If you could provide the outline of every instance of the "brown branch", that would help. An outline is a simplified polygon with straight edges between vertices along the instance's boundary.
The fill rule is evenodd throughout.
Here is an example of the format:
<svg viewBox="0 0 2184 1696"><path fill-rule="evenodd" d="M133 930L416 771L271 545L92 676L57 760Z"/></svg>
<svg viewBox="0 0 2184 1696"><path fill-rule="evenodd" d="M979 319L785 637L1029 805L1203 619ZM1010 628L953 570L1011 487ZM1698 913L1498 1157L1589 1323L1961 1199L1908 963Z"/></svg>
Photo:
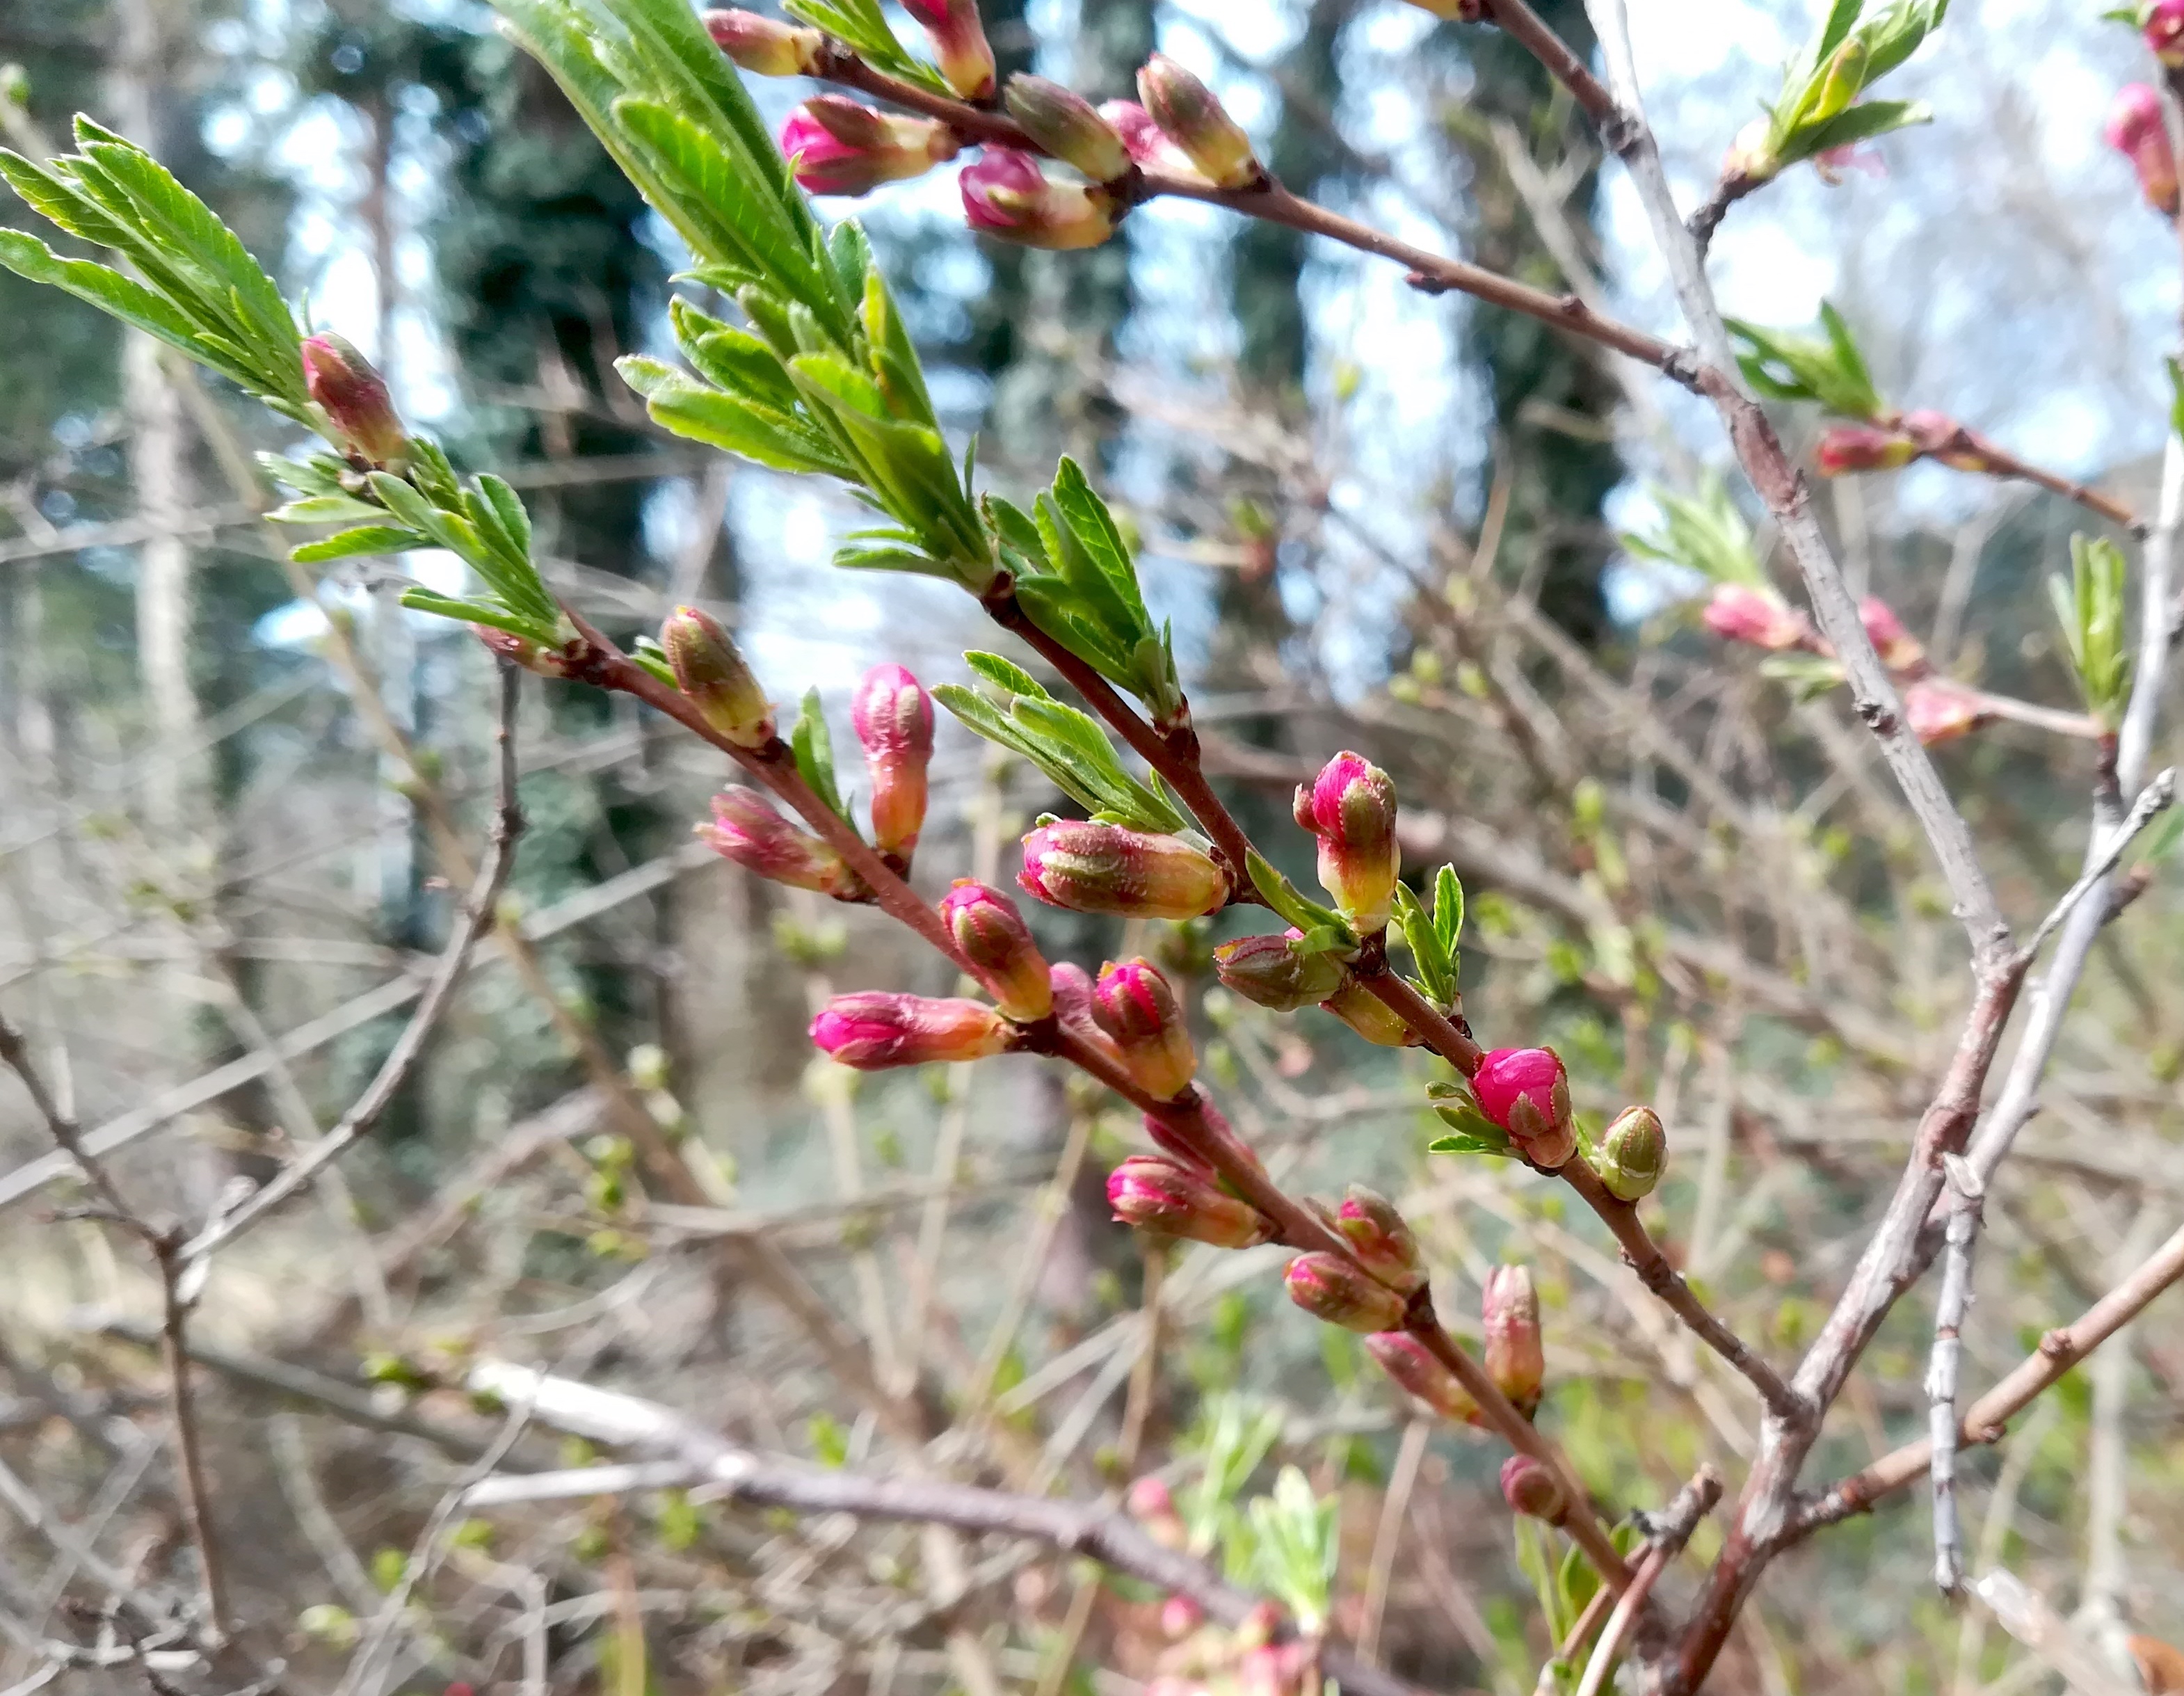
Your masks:
<svg viewBox="0 0 2184 1696"><path fill-rule="evenodd" d="M662 1405L504 1362L486 1360L471 1368L466 1381L472 1392L495 1396L538 1422L593 1441L681 1459L739 1502L809 1514L844 1514L866 1519L948 1526L963 1532L1028 1538L1128 1574L1164 1591L1190 1597L1215 1621L1234 1626L1264 1604L1262 1598L1233 1586L1192 1556L1159 1543L1126 1515L1103 1505L1020 1495L947 1481L897 1474L877 1478L763 1455L737 1447ZM1418 1696L1416 1688L1329 1643L1321 1652L1323 1671L1359 1696Z"/></svg>
<svg viewBox="0 0 2184 1696"><path fill-rule="evenodd" d="M1629 123L1610 92L1567 43L1523 0L1483 0L1486 18L1529 51L1569 93L1597 128L1607 147L1619 154L1629 143Z"/></svg>
<svg viewBox="0 0 2184 1696"><path fill-rule="evenodd" d="M1958 1425L1958 1440L1963 1445L1992 1445L2005 1435L2007 1422L2184 1276L2184 1228L2180 1228L2153 1255L2070 1325L2048 1331L2029 1356L1968 1409ZM1923 1439L1901 1447L1825 1491L1800 1513L1785 1533L1786 1543L1870 1509L1882 1498L1913 1482L1925 1472L1932 1454L1930 1441Z"/></svg>

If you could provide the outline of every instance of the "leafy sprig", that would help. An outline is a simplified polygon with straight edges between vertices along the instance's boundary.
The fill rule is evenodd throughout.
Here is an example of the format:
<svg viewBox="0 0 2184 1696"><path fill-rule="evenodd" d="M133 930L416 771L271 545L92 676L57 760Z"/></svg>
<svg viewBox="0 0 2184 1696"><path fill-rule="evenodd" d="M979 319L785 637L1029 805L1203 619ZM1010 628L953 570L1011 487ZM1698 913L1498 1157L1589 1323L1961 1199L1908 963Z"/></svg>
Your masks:
<svg viewBox="0 0 2184 1696"><path fill-rule="evenodd" d="M1659 526L1651 536L1625 532L1619 539L1632 555L1694 572L1712 583L1737 584L1763 589L1771 588L1757 549L1751 528L1719 478L1710 478L1696 495L1681 496L1658 488L1652 493L1661 516Z"/></svg>
<svg viewBox="0 0 2184 1696"><path fill-rule="evenodd" d="M1831 304L1824 301L1819 309L1822 333L1817 337L1764 328L1741 320L1725 320L1728 329L1740 344L1736 360L1747 382L1762 394L1778 400L1814 402L1833 415L1861 421L1880 421L1892 415L1875 387L1868 368L1844 318Z"/></svg>
<svg viewBox="0 0 2184 1696"><path fill-rule="evenodd" d="M2050 595L2073 669L2089 711L2111 733L2120 726L2127 695L2132 660L2126 635L2126 563L2121 550L2111 542L2076 534L2071 538L2071 577L2067 583L2059 573L2048 580Z"/></svg>
<svg viewBox="0 0 2184 1696"><path fill-rule="evenodd" d="M1863 17L1867 0L1834 0L1818 32L1786 68L1780 92L1767 115L1763 146L1742 162L1748 174L1763 179L1821 153L1932 120L1930 109L1921 102L1863 100L1861 97L1882 77L1904 62L1942 21L1948 0L1894 0L1869 18Z"/></svg>
<svg viewBox="0 0 2184 1696"><path fill-rule="evenodd" d="M1464 913L1464 892L1453 866L1443 865L1433 884L1431 907L1426 907L1407 886L1398 882L1394 896L1394 915L1397 930L1412 956L1418 972L1412 986L1445 1013L1453 1008L1458 999L1462 961L1458 944Z"/></svg>

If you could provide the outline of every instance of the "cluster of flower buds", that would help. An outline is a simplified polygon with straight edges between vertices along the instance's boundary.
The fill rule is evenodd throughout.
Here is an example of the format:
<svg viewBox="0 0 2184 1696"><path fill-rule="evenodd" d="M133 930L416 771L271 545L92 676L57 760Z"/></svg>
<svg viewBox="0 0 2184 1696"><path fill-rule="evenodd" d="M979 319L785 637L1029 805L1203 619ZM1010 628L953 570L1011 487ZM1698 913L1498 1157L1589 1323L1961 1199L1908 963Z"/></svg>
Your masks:
<svg viewBox="0 0 2184 1696"><path fill-rule="evenodd" d="M1596 1145L1585 1151L1586 1160L1611 1194L1627 1202L1635 1202L1652 1192L1665 1171L1667 1161L1666 1134L1658 1113L1649 1106L1633 1106L1624 1110L1607 1127Z"/></svg>
<svg viewBox="0 0 2184 1696"><path fill-rule="evenodd" d="M1500 1049L1485 1053L1471 1080L1472 1091L1485 1118L1508 1135L1517 1151L1535 1166L1550 1170L1560 1168L1575 1151L1576 1136L1566 1071L1554 1051L1547 1048Z"/></svg>
<svg viewBox="0 0 2184 1696"><path fill-rule="evenodd" d="M824 36L819 30L791 24L743 9L720 9L704 12L701 19L716 45L738 67L755 75L776 77L814 75L824 45Z"/></svg>
<svg viewBox="0 0 2184 1696"><path fill-rule="evenodd" d="M1390 1200L1366 1186L1352 1184L1334 1213L1333 1222L1360 1266L1384 1285L1407 1297L1424 1287L1428 1279L1415 1236Z"/></svg>
<svg viewBox="0 0 2184 1696"><path fill-rule="evenodd" d="M1316 1250L1299 1256L1290 1262L1284 1276L1290 1300L1321 1320L1365 1334L1391 1331L1401 1323L1407 1306L1405 1297L1373 1276L1346 1255Z"/></svg>
<svg viewBox="0 0 2184 1696"><path fill-rule="evenodd" d="M1003 1016L1020 1024L1045 1018L1055 1008L1050 968L1039 952L1016 904L1006 895L970 879L958 879L940 902L939 911L961 956L973 975L993 997Z"/></svg>
<svg viewBox="0 0 2184 1696"><path fill-rule="evenodd" d="M1213 912L1226 903L1229 890L1225 875L1207 854L1180 839L1101 823L1056 820L1034 829L1022 839L1024 864L1017 882L1027 893L1050 905L1089 913L1180 920Z"/></svg>
<svg viewBox="0 0 2184 1696"><path fill-rule="evenodd" d="M1098 245L1112 236L1123 204L1100 186L1088 186L1050 176L1030 153L997 146L987 148L981 159L961 170L958 181L967 221L972 229L1033 247L1056 250L1075 250Z"/></svg>
<svg viewBox="0 0 2184 1696"><path fill-rule="evenodd" d="M1936 410L1921 409L1865 423L1832 427L1823 434L1815 452L1821 473L1831 477L1850 472L1894 470L1919 459L1933 459L1959 471L1986 473L1997 469L1992 449L1954 417Z"/></svg>
<svg viewBox="0 0 2184 1696"><path fill-rule="evenodd" d="M1246 1202L1223 1190L1210 1174L1159 1156L1134 1156L1121 1163L1110 1175L1106 1194L1117 1220L1135 1226L1224 1248L1246 1248L1268 1241L1275 1235L1275 1225Z"/></svg>
<svg viewBox="0 0 2184 1696"><path fill-rule="evenodd" d="M712 820L694 826L694 833L719 855L772 881L847 900L861 899L865 894L863 884L830 845L783 819L763 796L746 787L733 786L712 798Z"/></svg>
<svg viewBox="0 0 2184 1696"><path fill-rule="evenodd" d="M1807 615L1789 605L1772 591L1741 583L1723 583L1716 585L1702 616L1707 628L1719 637L1774 651L1817 648L1819 639Z"/></svg>
<svg viewBox="0 0 2184 1696"><path fill-rule="evenodd" d="M409 442L384 379L350 343L337 334L321 333L304 339L299 350L307 394L325 413L339 443L354 459L376 468L398 467L409 453Z"/></svg>
<svg viewBox="0 0 2184 1696"><path fill-rule="evenodd" d="M1397 1386L1437 1414L1456 1423L1480 1424L1483 1417L1478 1403L1451 1370L1417 1336L1407 1331L1387 1331L1372 1335L1366 1339L1365 1349Z"/></svg>
<svg viewBox="0 0 2184 1696"><path fill-rule="evenodd" d="M1171 1101L1190 1087L1196 1068L1196 1058L1182 1010L1166 978L1145 959L1106 963L1092 990L1090 1018L1108 1038L1122 1066L1139 1088L1161 1101Z"/></svg>
<svg viewBox="0 0 2184 1696"><path fill-rule="evenodd" d="M863 680L852 700L852 727L864 750L872 785L870 815L874 845L883 853L906 862L915 849L928 803L927 771L933 749L934 724L932 704L915 676L900 665L887 663L874 667Z"/></svg>
<svg viewBox="0 0 2184 1696"><path fill-rule="evenodd" d="M1498 1389L1528 1418L1536 1410L1543 1392L1545 1364L1538 1299L1529 1270L1521 1266L1501 1266L1490 1272L1484 1286L1482 1303L1485 1369Z"/></svg>
<svg viewBox="0 0 2184 1696"><path fill-rule="evenodd" d="M1327 762L1311 786L1299 786L1293 806L1297 823L1317 838L1319 880L1350 923L1363 934L1383 929L1387 921L1400 869L1400 847L1396 836L1396 803L1394 785L1387 774L1355 752L1343 751Z"/></svg>
<svg viewBox="0 0 2184 1696"><path fill-rule="evenodd" d="M1569 1505L1563 1484L1549 1467L1530 1456L1519 1453L1507 1458L1501 1470L1500 1481L1504 1499L1515 1513L1558 1526L1566 1519Z"/></svg>
<svg viewBox="0 0 2184 1696"><path fill-rule="evenodd" d="M826 94L805 101L791 114L780 135L782 153L793 162L797 182L811 193L860 196L884 182L911 179L956 156L961 147L949 126L936 120L884 114L841 95Z"/></svg>
<svg viewBox="0 0 2184 1696"><path fill-rule="evenodd" d="M2120 90L2112 105L2103 133L2108 144L2129 159L2147 204L2167 216L2175 217L2179 210L2180 188L2176 159L2168 131L2161 95L2148 84L2132 83ZM2172 51L2180 25L2164 23L2166 50Z"/></svg>
<svg viewBox="0 0 2184 1696"><path fill-rule="evenodd" d="M995 1009L968 999L927 997L889 991L866 991L837 996L811 1021L811 1040L837 1063L863 1071L933 1063L977 1060L1006 1052L1011 1037L1011 1026Z"/></svg>
<svg viewBox="0 0 2184 1696"><path fill-rule="evenodd" d="M772 706L741 653L718 621L699 608L681 605L663 622L659 640L680 689L710 728L736 746L756 750L774 739L776 727Z"/></svg>

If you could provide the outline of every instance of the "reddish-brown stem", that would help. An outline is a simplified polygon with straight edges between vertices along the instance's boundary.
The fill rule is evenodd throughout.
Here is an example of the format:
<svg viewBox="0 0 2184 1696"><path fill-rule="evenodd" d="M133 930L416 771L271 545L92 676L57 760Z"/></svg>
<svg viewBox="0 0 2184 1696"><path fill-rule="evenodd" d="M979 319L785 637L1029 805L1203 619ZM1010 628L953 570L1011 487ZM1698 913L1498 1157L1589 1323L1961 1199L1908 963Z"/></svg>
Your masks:
<svg viewBox="0 0 2184 1696"><path fill-rule="evenodd" d="M1628 124L1611 93L1563 40L1523 0L1485 0L1485 17L1531 53L1558 82L1562 83L1598 130L1612 151L1621 152Z"/></svg>
<svg viewBox="0 0 2184 1696"><path fill-rule="evenodd" d="M1752 1385L1768 1408L1780 1418L1795 1418L1805 1412L1804 1404L1774 1368L1704 1306L1648 1232L1635 1204L1619 1199L1608 1190L1580 1156L1564 1163L1558 1174L1612 1230L1628 1263L1643 1283L1696 1334Z"/></svg>
<svg viewBox="0 0 2184 1696"><path fill-rule="evenodd" d="M1741 170L1725 171L1708 198L1686 220L1686 226L1702 259L1706 253L1713 236L1731 205L1761 187L1768 179L1757 179Z"/></svg>
<svg viewBox="0 0 2184 1696"><path fill-rule="evenodd" d="M1053 666L1086 701L1165 782L1200 823L1227 864L1233 901L1255 902L1261 901L1248 876L1249 838L1212 789L1204 774L1196 734L1184 712L1172 725L1156 726L1140 715L1096 669L1034 623L1005 580L982 600L994 622L1022 639Z"/></svg>
<svg viewBox="0 0 2184 1696"><path fill-rule="evenodd" d="M1918 414L1903 433L1915 444L1920 456L1972 474L2027 482L2077 504L2142 538L2147 526L2129 507L2086 486L2031 464L1956 420L1931 414ZM1900 415L1875 421L1893 428L1899 425Z"/></svg>
<svg viewBox="0 0 2184 1696"><path fill-rule="evenodd" d="M1354 972L1364 988L1407 1024L1412 1031L1425 1040L1425 1045L1468 1078L1477 1072L1484 1052L1479 1045L1385 964L1384 952L1373 949L1361 958Z"/></svg>

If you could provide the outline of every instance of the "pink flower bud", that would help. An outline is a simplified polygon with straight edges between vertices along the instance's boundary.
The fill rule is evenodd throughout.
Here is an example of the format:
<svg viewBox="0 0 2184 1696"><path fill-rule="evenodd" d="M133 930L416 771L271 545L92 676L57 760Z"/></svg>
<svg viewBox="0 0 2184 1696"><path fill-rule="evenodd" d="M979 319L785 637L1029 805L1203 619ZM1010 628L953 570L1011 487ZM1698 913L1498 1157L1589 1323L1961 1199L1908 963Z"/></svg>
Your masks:
<svg viewBox="0 0 2184 1696"><path fill-rule="evenodd" d="M1922 645L1903 625L1890 606L1877 598L1869 596L1861 601L1858 612L1865 631L1884 665L1892 671L1910 671L1922 665L1925 657Z"/></svg>
<svg viewBox="0 0 2184 1696"><path fill-rule="evenodd" d="M1717 584L1702 616L1707 628L1717 636L1776 651L1808 646L1815 638L1807 617L1769 591L1741 584Z"/></svg>
<svg viewBox="0 0 2184 1696"><path fill-rule="evenodd" d="M1055 1009L1048 964L1040 955L1015 903L1006 895L974 881L959 879L939 904L939 912L964 960L1008 1018L1021 1023L1042 1019Z"/></svg>
<svg viewBox="0 0 2184 1696"><path fill-rule="evenodd" d="M1222 945L1213 951L1217 971L1223 985L1248 1001L1278 1012L1290 1012L1333 995L1341 985L1345 968L1328 953L1300 954L1294 946L1302 934L1293 927L1282 934L1260 934Z"/></svg>
<svg viewBox="0 0 2184 1696"><path fill-rule="evenodd" d="M1045 78L1022 74L1011 77L1005 96L1008 111L1029 137L1053 157L1078 170L1094 183L1109 183L1128 175L1133 159L1112 125L1081 96Z"/></svg>
<svg viewBox="0 0 2184 1696"><path fill-rule="evenodd" d="M863 195L881 183L912 178L956 155L960 145L948 127L935 120L883 114L841 95L826 94L809 99L793 111L780 135L783 153L794 162L796 181L809 192L820 194Z"/></svg>
<svg viewBox="0 0 2184 1696"><path fill-rule="evenodd" d="M1975 728L1989 717L1976 697L1959 687L1941 679L1925 679L1910 683L1903 692L1907 725L1924 745L1931 745L1954 740Z"/></svg>
<svg viewBox="0 0 2184 1696"><path fill-rule="evenodd" d="M1634 1203L1651 1192L1664 1173L1668 1157L1665 1130L1658 1114L1648 1106L1632 1106L1616 1117L1605 1131L1588 1160L1606 1188L1619 1199Z"/></svg>
<svg viewBox="0 0 2184 1696"><path fill-rule="evenodd" d="M1265 179L1248 137L1203 82L1172 59L1156 53L1137 75L1137 85L1141 102L1161 131L1189 158L1198 171L1218 187L1234 191L1251 187Z"/></svg>
<svg viewBox="0 0 2184 1696"><path fill-rule="evenodd" d="M1037 828L1022 838L1024 867L1017 881L1025 891L1043 902L1075 911L1118 916L1182 919L1215 911L1228 900L1228 880L1208 855L1177 838L1091 822L1057 821Z"/></svg>
<svg viewBox="0 0 2184 1696"><path fill-rule="evenodd" d="M2176 163L2167 129L2161 96L2152 86L2135 82L2120 88L2112 105L2103 134L2108 144L2130 159L2146 201L2159 211L2173 217L2178 210L2180 191Z"/></svg>
<svg viewBox="0 0 2184 1696"><path fill-rule="evenodd" d="M1400 849L1396 834L1396 799L1390 777L1355 752L1344 751L1326 763L1311 788L1299 787L1294 805L1297 823L1318 838L1318 874L1322 884L1346 918L1360 933L1370 933L1385 926L1400 868Z"/></svg>
<svg viewBox="0 0 2184 1696"><path fill-rule="evenodd" d="M1520 1152L1535 1165L1549 1170L1561 1167L1575 1150L1575 1138L1566 1072L1552 1048L1499 1049L1485 1054L1470 1082L1480 1108L1489 1120L1508 1132Z"/></svg>
<svg viewBox="0 0 2184 1696"><path fill-rule="evenodd" d="M1210 1176L1157 1156L1133 1156L1115 1169L1108 1180L1107 1196L1117 1220L1128 1225L1224 1248L1249 1248L1270 1239L1274 1233L1273 1225L1247 1202L1222 1190Z"/></svg>
<svg viewBox="0 0 2184 1696"><path fill-rule="evenodd" d="M1833 477L1849 472L1892 470L1908 464L1919 456L1918 445L1899 430L1865 425L1839 425L1825 431L1815 449L1818 466L1824 476Z"/></svg>
<svg viewBox="0 0 2184 1696"><path fill-rule="evenodd" d="M972 228L1028 246L1057 250L1072 250L1099 245L1113 234L1117 204L1104 190L1048 177L1032 154L1001 147L988 147L980 160L960 171L959 182L967 220Z"/></svg>
<svg viewBox="0 0 2184 1696"><path fill-rule="evenodd" d="M825 41L820 31L790 24L739 8L705 11L701 19L715 43L738 67L755 75L778 77L812 74Z"/></svg>
<svg viewBox="0 0 2184 1696"><path fill-rule="evenodd" d="M1335 1226L1349 1243L1355 1259L1368 1274L1407 1297L1425 1285L1426 1278L1415 1236L1391 1201L1364 1186L1350 1185L1335 1215Z"/></svg>
<svg viewBox="0 0 2184 1696"><path fill-rule="evenodd" d="M714 796L712 802L713 821L695 825L694 833L722 856L774 882L845 897L862 890L853 872L828 845L786 821L755 791L736 785Z"/></svg>
<svg viewBox="0 0 2184 1696"><path fill-rule="evenodd" d="M1323 1252L1304 1253L1290 1262L1284 1275L1287 1290L1293 1303L1324 1321L1362 1333L1390 1331L1401 1322L1406 1305L1403 1297L1366 1273L1346 1257Z"/></svg>
<svg viewBox="0 0 2184 1696"><path fill-rule="evenodd" d="M382 466L405 458L410 444L384 380L353 345L337 334L322 333L304 339L299 349L307 393L326 414L341 447L373 466Z"/></svg>
<svg viewBox="0 0 2184 1696"><path fill-rule="evenodd" d="M983 26L976 0L904 0L905 8L926 29L944 78L956 94L967 100L980 101L993 93L996 62Z"/></svg>
<svg viewBox="0 0 2184 1696"><path fill-rule="evenodd" d="M1830 187L1839 184L1848 171L1856 170L1876 179L1885 180L1888 174L1885 158L1877 148L1869 143L1850 143L1824 150L1814 156L1813 163L1816 174Z"/></svg>
<svg viewBox="0 0 2184 1696"><path fill-rule="evenodd" d="M1124 1510L1133 1518L1149 1527L1171 1520L1180 1525L1180 1518L1167 1485L1159 1477L1148 1475L1134 1480L1124 1498Z"/></svg>
<svg viewBox="0 0 2184 1696"><path fill-rule="evenodd" d="M496 656L538 675L549 678L566 678L570 673L569 656L562 651L543 645L512 632L486 625L471 625L471 629L486 648Z"/></svg>
<svg viewBox="0 0 2184 1696"><path fill-rule="evenodd" d="M1268 1643L1245 1650L1234 1665L1234 1696L1305 1696L1307 1691L1318 1693L1324 1684L1318 1671L1318 1642L1299 1637L1277 1643Z"/></svg>
<svg viewBox="0 0 2184 1696"><path fill-rule="evenodd" d="M2184 65L2184 0L2157 0L2147 14L2142 30L2145 43L2164 65L2173 69Z"/></svg>
<svg viewBox="0 0 2184 1696"><path fill-rule="evenodd" d="M1123 1064L1113 1040L1097 1025L1093 1018L1093 985L1089 974L1072 962L1061 962L1050 968L1049 980L1053 1014L1063 1029L1103 1055L1119 1068Z"/></svg>
<svg viewBox="0 0 2184 1696"><path fill-rule="evenodd" d="M1170 1100L1189 1087L1195 1070L1195 1058L1184 1015L1166 979L1145 960L1139 958L1119 964L1108 962L1094 988L1091 1013L1095 1021L1113 1041L1123 1063L1138 1086L1162 1101Z"/></svg>
<svg viewBox="0 0 2184 1696"><path fill-rule="evenodd" d="M1006 1052L1011 1032L996 1010L968 999L924 997L888 991L866 991L837 996L811 1021L811 1040L838 1063L865 1070L979 1059Z"/></svg>
<svg viewBox="0 0 2184 1696"><path fill-rule="evenodd" d="M1376 1046L1391 1047L1420 1046L1419 1040L1402 1018L1354 979L1346 979L1334 995L1318 1003L1323 1009L1338 1018L1358 1035Z"/></svg>
<svg viewBox="0 0 2184 1696"><path fill-rule="evenodd" d="M1182 1594L1170 1594L1162 1604L1160 1617L1161 1633L1170 1642L1180 1642L1190 1637L1203 1626L1206 1617L1202 1606L1191 1598Z"/></svg>
<svg viewBox="0 0 2184 1696"><path fill-rule="evenodd" d="M931 703L916 678L903 667L889 663L873 667L861 684L852 701L852 726L864 750L873 786L870 810L874 843L881 851L907 859L916 846L927 807L927 772L933 745L933 716Z"/></svg>
<svg viewBox="0 0 2184 1696"><path fill-rule="evenodd" d="M1536 1409L1542 1396L1545 1364L1538 1300L1529 1271L1522 1266L1501 1266L1490 1272L1483 1288L1482 1314L1485 1337L1485 1364L1489 1375L1503 1394L1529 1418Z"/></svg>
<svg viewBox="0 0 2184 1696"><path fill-rule="evenodd" d="M1143 169L1201 182L1206 181L1188 156L1167 137L1144 107L1133 100L1111 100L1099 106L1096 113L1113 128L1132 160Z"/></svg>
<svg viewBox="0 0 2184 1696"><path fill-rule="evenodd" d="M1514 1512L1559 1526L1568 1515L1568 1505L1562 1483L1550 1469L1529 1455L1513 1454L1505 1460L1500 1472L1501 1487L1506 1501Z"/></svg>
<svg viewBox="0 0 2184 1696"><path fill-rule="evenodd" d="M765 746L775 735L775 718L763 690L725 628L709 614L689 605L680 605L663 623L660 640L680 689L710 728L737 746L753 749Z"/></svg>
<svg viewBox="0 0 2184 1696"><path fill-rule="evenodd" d="M1368 1336L1364 1347L1390 1379L1404 1390L1443 1417L1459 1423L1479 1425L1483 1418L1479 1405L1451 1370L1418 1338L1406 1331L1384 1331Z"/></svg>

